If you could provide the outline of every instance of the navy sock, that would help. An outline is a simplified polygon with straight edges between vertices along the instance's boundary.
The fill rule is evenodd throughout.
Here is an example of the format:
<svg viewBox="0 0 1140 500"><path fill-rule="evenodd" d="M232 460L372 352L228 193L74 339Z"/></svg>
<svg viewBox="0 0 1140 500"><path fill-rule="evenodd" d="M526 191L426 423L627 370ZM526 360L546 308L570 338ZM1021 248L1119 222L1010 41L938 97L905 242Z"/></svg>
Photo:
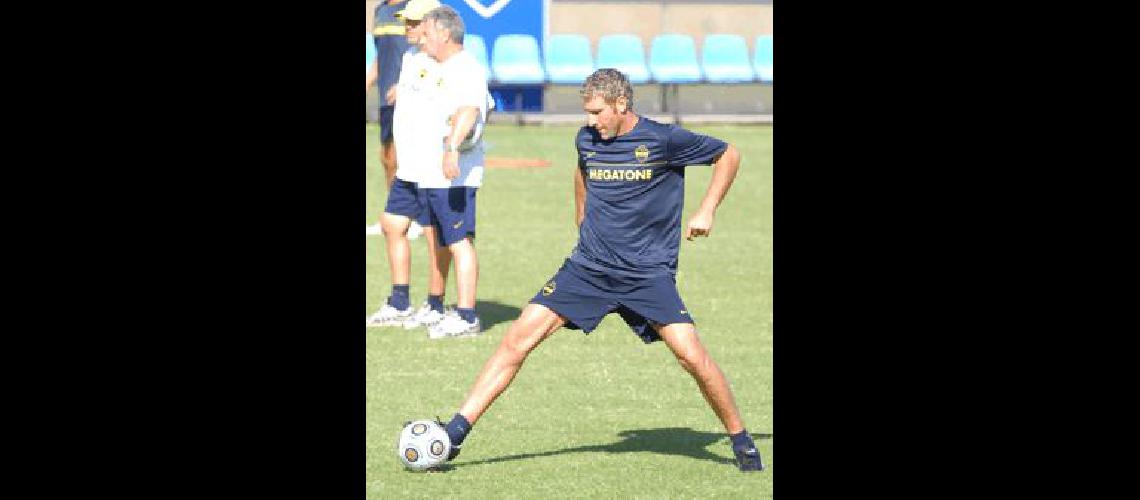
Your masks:
<svg viewBox="0 0 1140 500"><path fill-rule="evenodd" d="M748 431L746 429L737 434L730 435L733 450L745 450L756 447Z"/></svg>
<svg viewBox="0 0 1140 500"><path fill-rule="evenodd" d="M474 308L457 308L457 312L460 318L469 323L473 323L475 321L476 317Z"/></svg>
<svg viewBox="0 0 1140 500"><path fill-rule="evenodd" d="M388 304L399 310L406 310L409 306L409 291L410 285L392 285L392 293L388 300Z"/></svg>
<svg viewBox="0 0 1140 500"><path fill-rule="evenodd" d="M451 441L452 446L460 446L464 440L471 428L471 425L465 417L458 413L456 413L448 424L446 424L445 429Z"/></svg>
<svg viewBox="0 0 1140 500"><path fill-rule="evenodd" d="M442 299L443 295L428 295L427 302L431 309L438 312L443 313L444 309Z"/></svg>

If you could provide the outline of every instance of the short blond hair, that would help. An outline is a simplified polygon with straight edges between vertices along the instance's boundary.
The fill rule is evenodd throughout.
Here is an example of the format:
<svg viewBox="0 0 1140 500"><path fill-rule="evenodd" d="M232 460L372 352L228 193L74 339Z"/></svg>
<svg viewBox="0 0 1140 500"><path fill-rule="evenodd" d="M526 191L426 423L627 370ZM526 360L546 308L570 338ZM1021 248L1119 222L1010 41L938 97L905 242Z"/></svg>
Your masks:
<svg viewBox="0 0 1140 500"><path fill-rule="evenodd" d="M632 86L629 80L622 72L612 68L603 68L597 70L586 79L580 90L581 97L587 100L599 95L608 104L614 104L620 96L626 98L627 106L632 110L633 93Z"/></svg>

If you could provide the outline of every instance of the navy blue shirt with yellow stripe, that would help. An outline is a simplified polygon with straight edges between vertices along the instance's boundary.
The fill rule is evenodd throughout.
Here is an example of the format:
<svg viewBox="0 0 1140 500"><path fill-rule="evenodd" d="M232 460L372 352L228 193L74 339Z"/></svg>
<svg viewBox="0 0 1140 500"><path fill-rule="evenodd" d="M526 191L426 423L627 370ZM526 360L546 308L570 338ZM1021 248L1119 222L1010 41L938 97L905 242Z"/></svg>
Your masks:
<svg viewBox="0 0 1140 500"><path fill-rule="evenodd" d="M640 117L631 131L604 141L593 127L583 127L577 134L578 167L583 173L586 190L584 219L580 228L578 244L569 258L576 264L623 277L644 278L675 274L677 268L684 197L684 174L686 165L711 165L728 146L719 139L691 132L683 128Z"/></svg>
<svg viewBox="0 0 1140 500"><path fill-rule="evenodd" d="M383 96L385 96L389 88L397 83L402 65L402 59L409 46L405 36L405 26L402 20L396 18L395 13L406 8L406 2L399 2L391 5L386 1L382 1L376 5L374 12L373 31L377 55L379 61L378 84L381 106L386 106Z"/></svg>

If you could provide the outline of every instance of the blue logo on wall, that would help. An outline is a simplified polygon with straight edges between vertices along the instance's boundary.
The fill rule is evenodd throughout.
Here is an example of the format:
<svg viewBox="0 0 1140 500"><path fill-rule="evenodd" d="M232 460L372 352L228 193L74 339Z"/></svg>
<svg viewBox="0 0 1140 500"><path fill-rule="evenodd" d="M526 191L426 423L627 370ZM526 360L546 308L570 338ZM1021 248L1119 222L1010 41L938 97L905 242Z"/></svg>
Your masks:
<svg viewBox="0 0 1140 500"><path fill-rule="evenodd" d="M488 19L492 17L506 6L506 4L510 3L510 0L497 0L486 6L481 0L464 0L467 5L482 17Z"/></svg>

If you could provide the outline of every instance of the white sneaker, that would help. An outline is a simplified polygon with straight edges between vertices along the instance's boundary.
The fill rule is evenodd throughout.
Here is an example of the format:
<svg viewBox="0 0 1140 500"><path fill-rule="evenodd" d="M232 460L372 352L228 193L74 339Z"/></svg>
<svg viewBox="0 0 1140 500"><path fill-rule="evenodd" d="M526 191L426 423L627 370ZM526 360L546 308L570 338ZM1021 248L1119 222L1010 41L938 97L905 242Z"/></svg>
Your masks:
<svg viewBox="0 0 1140 500"><path fill-rule="evenodd" d="M381 309L368 318L366 323L367 327L378 327L401 326L413 316L413 309L410 305L406 310L399 310L386 303Z"/></svg>
<svg viewBox="0 0 1140 500"><path fill-rule="evenodd" d="M438 323L443 318L445 313L442 313L435 310L425 301L409 320L403 324L405 329L413 329L422 326L430 328Z"/></svg>
<svg viewBox="0 0 1140 500"><path fill-rule="evenodd" d="M410 241L419 238L423 233L423 229L421 225L414 221L411 221L407 233L407 237Z"/></svg>
<svg viewBox="0 0 1140 500"><path fill-rule="evenodd" d="M445 314L441 320L435 325L429 328L429 338L434 339L449 337L470 337L479 336L481 329L481 324L478 316L473 323L467 322L460 318L457 312L453 310Z"/></svg>
<svg viewBox="0 0 1140 500"><path fill-rule="evenodd" d="M382 229L380 223L376 223L366 227L366 235L378 235L382 234Z"/></svg>

